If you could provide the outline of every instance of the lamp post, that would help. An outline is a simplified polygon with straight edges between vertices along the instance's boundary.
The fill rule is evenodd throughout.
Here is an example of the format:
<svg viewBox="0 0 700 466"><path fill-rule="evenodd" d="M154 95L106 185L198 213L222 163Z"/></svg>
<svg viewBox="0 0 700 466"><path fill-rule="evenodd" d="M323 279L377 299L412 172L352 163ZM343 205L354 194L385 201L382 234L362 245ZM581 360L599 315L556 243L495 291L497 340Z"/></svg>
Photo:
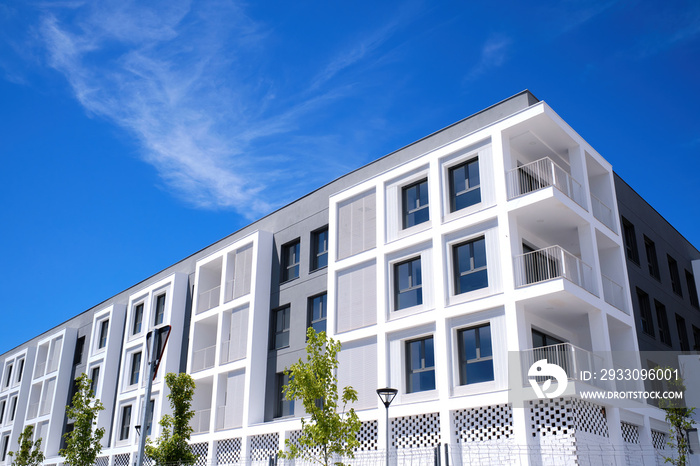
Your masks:
<svg viewBox="0 0 700 466"><path fill-rule="evenodd" d="M385 448L386 459L385 466L389 466L389 421L388 410L390 405L394 399L398 391L396 388L379 388L376 391L386 408L386 450Z"/></svg>

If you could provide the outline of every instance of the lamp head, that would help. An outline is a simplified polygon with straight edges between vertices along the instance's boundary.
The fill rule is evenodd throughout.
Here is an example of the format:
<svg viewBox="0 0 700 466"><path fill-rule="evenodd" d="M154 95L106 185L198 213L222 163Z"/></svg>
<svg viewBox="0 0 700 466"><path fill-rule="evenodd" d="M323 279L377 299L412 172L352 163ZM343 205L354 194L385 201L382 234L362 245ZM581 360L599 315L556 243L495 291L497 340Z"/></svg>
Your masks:
<svg viewBox="0 0 700 466"><path fill-rule="evenodd" d="M394 399L399 390L394 388L390 388L382 388L375 390L387 409Z"/></svg>

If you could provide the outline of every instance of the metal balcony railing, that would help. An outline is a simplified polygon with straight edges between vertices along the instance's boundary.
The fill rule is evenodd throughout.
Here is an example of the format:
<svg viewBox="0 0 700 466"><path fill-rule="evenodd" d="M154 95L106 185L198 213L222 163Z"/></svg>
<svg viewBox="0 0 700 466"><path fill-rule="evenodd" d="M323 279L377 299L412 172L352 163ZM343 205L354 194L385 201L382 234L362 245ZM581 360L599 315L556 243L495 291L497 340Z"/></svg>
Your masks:
<svg viewBox="0 0 700 466"><path fill-rule="evenodd" d="M558 278L564 278L597 296L596 290L593 279L592 268L580 259L556 244L550 247L526 253L515 257L515 281L516 287L521 287Z"/></svg>
<svg viewBox="0 0 700 466"><path fill-rule="evenodd" d="M201 410L195 411L194 415L191 421L191 425L194 434L208 432L210 427L210 423L211 409L205 409Z"/></svg>
<svg viewBox="0 0 700 466"><path fill-rule="evenodd" d="M218 306L219 302L220 294L220 285L209 290L203 292L198 295L197 313L200 313Z"/></svg>
<svg viewBox="0 0 700 466"><path fill-rule="evenodd" d="M545 157L536 161L521 166L511 170L507 174L507 179L508 199L510 200L529 193L552 186L556 188L586 210L586 203L582 185L549 158Z"/></svg>
<svg viewBox="0 0 700 466"><path fill-rule="evenodd" d="M613 210L609 207L598 198L595 195L591 194L592 206L592 212L595 218L597 219L611 230L611 231L616 232L614 224L613 215Z"/></svg>
<svg viewBox="0 0 700 466"><path fill-rule="evenodd" d="M192 372L196 372L210 368L214 366L215 360L215 356L216 344L208 347L193 352Z"/></svg>
<svg viewBox="0 0 700 466"><path fill-rule="evenodd" d="M565 371L569 380L574 380L585 381L590 384L600 388L607 388L607 381L592 378L585 380L589 377L582 377L582 372L587 371L590 373L599 373L605 366L605 362L603 358L588 351L578 347L570 343L559 344L525 350L521 353L521 368L523 376L523 385L528 387L529 383L528 370L535 362L545 358L548 363L557 365Z"/></svg>
<svg viewBox="0 0 700 466"><path fill-rule="evenodd" d="M608 277L602 274L601 273L602 280L604 300L609 304L626 313L627 313L624 290L622 286L618 284Z"/></svg>
<svg viewBox="0 0 700 466"><path fill-rule="evenodd" d="M28 420L33 419L37 417L40 403L38 402L34 402L36 403L30 403L28 407L27 414L27 418Z"/></svg>
<svg viewBox="0 0 700 466"><path fill-rule="evenodd" d="M45 374L46 362L45 360L41 362L37 362L34 373L34 379L42 377Z"/></svg>

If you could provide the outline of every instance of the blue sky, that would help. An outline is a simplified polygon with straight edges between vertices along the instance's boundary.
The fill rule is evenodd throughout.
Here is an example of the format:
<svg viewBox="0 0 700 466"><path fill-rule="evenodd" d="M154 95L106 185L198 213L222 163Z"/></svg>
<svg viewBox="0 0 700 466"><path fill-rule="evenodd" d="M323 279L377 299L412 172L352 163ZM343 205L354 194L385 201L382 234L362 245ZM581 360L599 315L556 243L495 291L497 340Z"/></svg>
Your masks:
<svg viewBox="0 0 700 466"><path fill-rule="evenodd" d="M613 165L616 171L697 247L700 243L697 177L700 172L700 1L643 1L475 2L238 2L186 1L5 1L0 4L0 210L1 305L0 353L70 318L290 201L355 168L527 88L550 105Z"/></svg>

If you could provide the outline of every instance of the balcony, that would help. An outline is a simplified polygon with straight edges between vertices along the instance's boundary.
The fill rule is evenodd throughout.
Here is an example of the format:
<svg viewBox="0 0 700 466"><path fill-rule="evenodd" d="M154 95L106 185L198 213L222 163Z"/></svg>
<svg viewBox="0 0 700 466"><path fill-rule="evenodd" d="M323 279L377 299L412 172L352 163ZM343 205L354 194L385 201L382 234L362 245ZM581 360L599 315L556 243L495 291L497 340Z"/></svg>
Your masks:
<svg viewBox="0 0 700 466"><path fill-rule="evenodd" d="M210 424L211 409L202 409L204 410L195 411L194 415L191 421L191 425L194 434L209 432Z"/></svg>
<svg viewBox="0 0 700 466"><path fill-rule="evenodd" d="M597 295L593 280L592 268L581 260L561 247L557 245L526 253L515 257L515 286L518 288L559 278L564 278L584 289L592 294Z"/></svg>
<svg viewBox="0 0 700 466"><path fill-rule="evenodd" d="M598 198L595 195L591 194L592 206L592 212L595 218L597 219L611 230L611 231L616 232L614 224L614 218L612 209L609 207Z"/></svg>
<svg viewBox="0 0 700 466"><path fill-rule="evenodd" d="M582 185L549 158L546 157L510 170L507 174L507 187L509 200L525 195L532 192L552 186L556 188L586 210L586 204Z"/></svg>
<svg viewBox="0 0 700 466"><path fill-rule="evenodd" d="M555 364L561 367L566 373L569 380L580 381L585 381L582 377L582 371L587 371L591 373L599 373L605 366L605 362L603 358L591 352L575 346L570 343L563 343L554 345L526 350L521 353L521 368L523 376L523 386L529 386L528 370L535 362L542 359L546 359L548 363ZM591 376L590 380L584 382L606 390L608 381L594 379Z"/></svg>
<svg viewBox="0 0 700 466"><path fill-rule="evenodd" d="M622 286L618 284L608 277L601 274L603 287L603 295L605 302L626 313L627 313L624 290Z"/></svg>
<svg viewBox="0 0 700 466"><path fill-rule="evenodd" d="M27 419L29 420L33 419L37 417L40 403L39 402L35 402L29 404L27 412Z"/></svg>
<svg viewBox="0 0 700 466"><path fill-rule="evenodd" d="M216 345L210 346L193 352L192 372L196 372L210 368L214 366Z"/></svg>
<svg viewBox="0 0 700 466"><path fill-rule="evenodd" d="M206 311L215 307L219 305L220 292L221 286L217 286L209 290L203 292L198 295L197 314Z"/></svg>

